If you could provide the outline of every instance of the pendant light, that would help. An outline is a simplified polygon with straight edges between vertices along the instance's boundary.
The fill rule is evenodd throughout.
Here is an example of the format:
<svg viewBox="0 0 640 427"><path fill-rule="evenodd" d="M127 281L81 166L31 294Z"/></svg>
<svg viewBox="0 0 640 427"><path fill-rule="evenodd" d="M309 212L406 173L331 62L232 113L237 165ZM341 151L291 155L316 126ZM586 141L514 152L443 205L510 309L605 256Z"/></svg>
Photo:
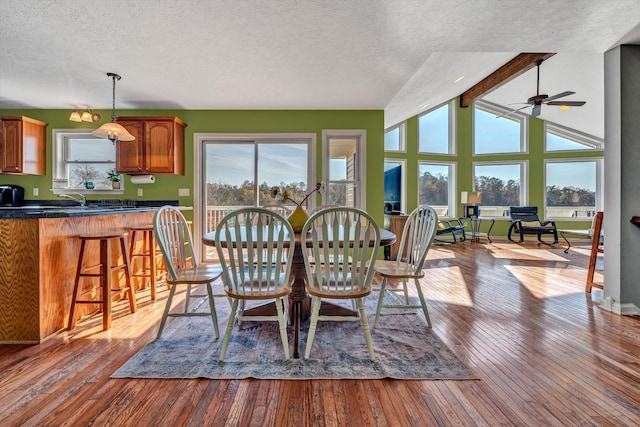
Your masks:
<svg viewBox="0 0 640 427"><path fill-rule="evenodd" d="M107 76L111 77L113 81L113 109L110 123L103 124L100 128L92 132L92 135L102 138L107 138L115 144L116 140L125 141L132 141L136 138L128 132L122 125L116 123L115 108L115 89L116 81L121 79L120 75L113 73L107 73Z"/></svg>

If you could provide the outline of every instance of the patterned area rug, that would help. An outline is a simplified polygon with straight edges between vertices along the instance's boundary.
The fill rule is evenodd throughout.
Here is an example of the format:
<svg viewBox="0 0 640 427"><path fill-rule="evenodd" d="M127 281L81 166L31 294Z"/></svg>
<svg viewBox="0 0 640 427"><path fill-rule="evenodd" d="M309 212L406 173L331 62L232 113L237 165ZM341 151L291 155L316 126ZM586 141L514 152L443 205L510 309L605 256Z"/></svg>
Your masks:
<svg viewBox="0 0 640 427"><path fill-rule="evenodd" d="M234 328L224 363L218 363L222 338L215 339L211 319L196 317L170 319L161 339L154 340L113 374L111 378L198 378L221 379L379 379L384 378L426 380L443 379L478 379L426 325L423 315L414 310L383 309L378 327L372 330L376 362L370 362L363 332L358 322L319 322L314 343L309 360L297 359L284 360L282 345L276 322L244 322ZM216 298L216 306L222 336L227 323L229 306L225 298ZM367 318L372 326L377 302L377 290L366 301ZM301 327L300 352L302 357L306 343L309 322L305 321ZM209 305L201 299L197 305ZM293 335L290 327L289 336L290 342Z"/></svg>

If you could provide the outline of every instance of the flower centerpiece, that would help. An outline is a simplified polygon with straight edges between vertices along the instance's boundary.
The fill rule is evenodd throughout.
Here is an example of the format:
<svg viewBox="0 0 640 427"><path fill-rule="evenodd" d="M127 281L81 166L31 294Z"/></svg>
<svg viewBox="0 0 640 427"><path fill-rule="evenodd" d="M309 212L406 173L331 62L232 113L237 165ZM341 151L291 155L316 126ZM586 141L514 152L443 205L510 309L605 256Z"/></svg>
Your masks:
<svg viewBox="0 0 640 427"><path fill-rule="evenodd" d="M302 204L306 202L309 197L313 194L320 191L321 187L321 183L316 183L315 187L309 192L299 202L291 198L290 192L286 190L282 192L279 187L271 187L270 193L273 198L280 198L279 202L283 204L290 202L294 203L296 207L293 213L287 218L295 232L300 232L305 223L308 218L307 214L302 207Z"/></svg>
<svg viewBox="0 0 640 427"><path fill-rule="evenodd" d="M107 178L112 184L112 188L115 189L119 189L120 187L121 175L118 173L113 169L107 172Z"/></svg>

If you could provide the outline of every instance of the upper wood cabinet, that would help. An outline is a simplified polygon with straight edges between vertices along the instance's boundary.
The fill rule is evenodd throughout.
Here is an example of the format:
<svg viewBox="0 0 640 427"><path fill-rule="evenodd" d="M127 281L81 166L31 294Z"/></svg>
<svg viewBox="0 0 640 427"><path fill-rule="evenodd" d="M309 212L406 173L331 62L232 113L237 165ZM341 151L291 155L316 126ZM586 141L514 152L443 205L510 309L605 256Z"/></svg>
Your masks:
<svg viewBox="0 0 640 427"><path fill-rule="evenodd" d="M0 145L0 167L2 173L41 175L46 175L46 131L47 123L26 117L22 116L4 116L0 118L2 122L2 133Z"/></svg>
<svg viewBox="0 0 640 427"><path fill-rule="evenodd" d="M135 141L116 141L116 169L117 173L133 174L161 174L184 175L184 132L186 125L183 121L176 117L132 117L122 116L117 118L117 122L124 127L135 137Z"/></svg>

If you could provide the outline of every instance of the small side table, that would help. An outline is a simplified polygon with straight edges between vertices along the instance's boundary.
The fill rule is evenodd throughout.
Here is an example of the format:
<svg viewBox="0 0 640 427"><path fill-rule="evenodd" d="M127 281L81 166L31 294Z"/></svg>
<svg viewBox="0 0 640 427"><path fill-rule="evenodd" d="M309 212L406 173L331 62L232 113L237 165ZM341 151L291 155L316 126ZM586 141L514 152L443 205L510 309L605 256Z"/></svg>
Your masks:
<svg viewBox="0 0 640 427"><path fill-rule="evenodd" d="M465 217L459 219L461 223L465 224L469 222L471 227L470 240L473 243L480 243L480 237L486 237L491 244L492 242L490 237L490 233L493 227L495 222L495 218L485 217L474 217L476 216L463 218ZM486 233L480 231L483 222L490 223L489 227Z"/></svg>

